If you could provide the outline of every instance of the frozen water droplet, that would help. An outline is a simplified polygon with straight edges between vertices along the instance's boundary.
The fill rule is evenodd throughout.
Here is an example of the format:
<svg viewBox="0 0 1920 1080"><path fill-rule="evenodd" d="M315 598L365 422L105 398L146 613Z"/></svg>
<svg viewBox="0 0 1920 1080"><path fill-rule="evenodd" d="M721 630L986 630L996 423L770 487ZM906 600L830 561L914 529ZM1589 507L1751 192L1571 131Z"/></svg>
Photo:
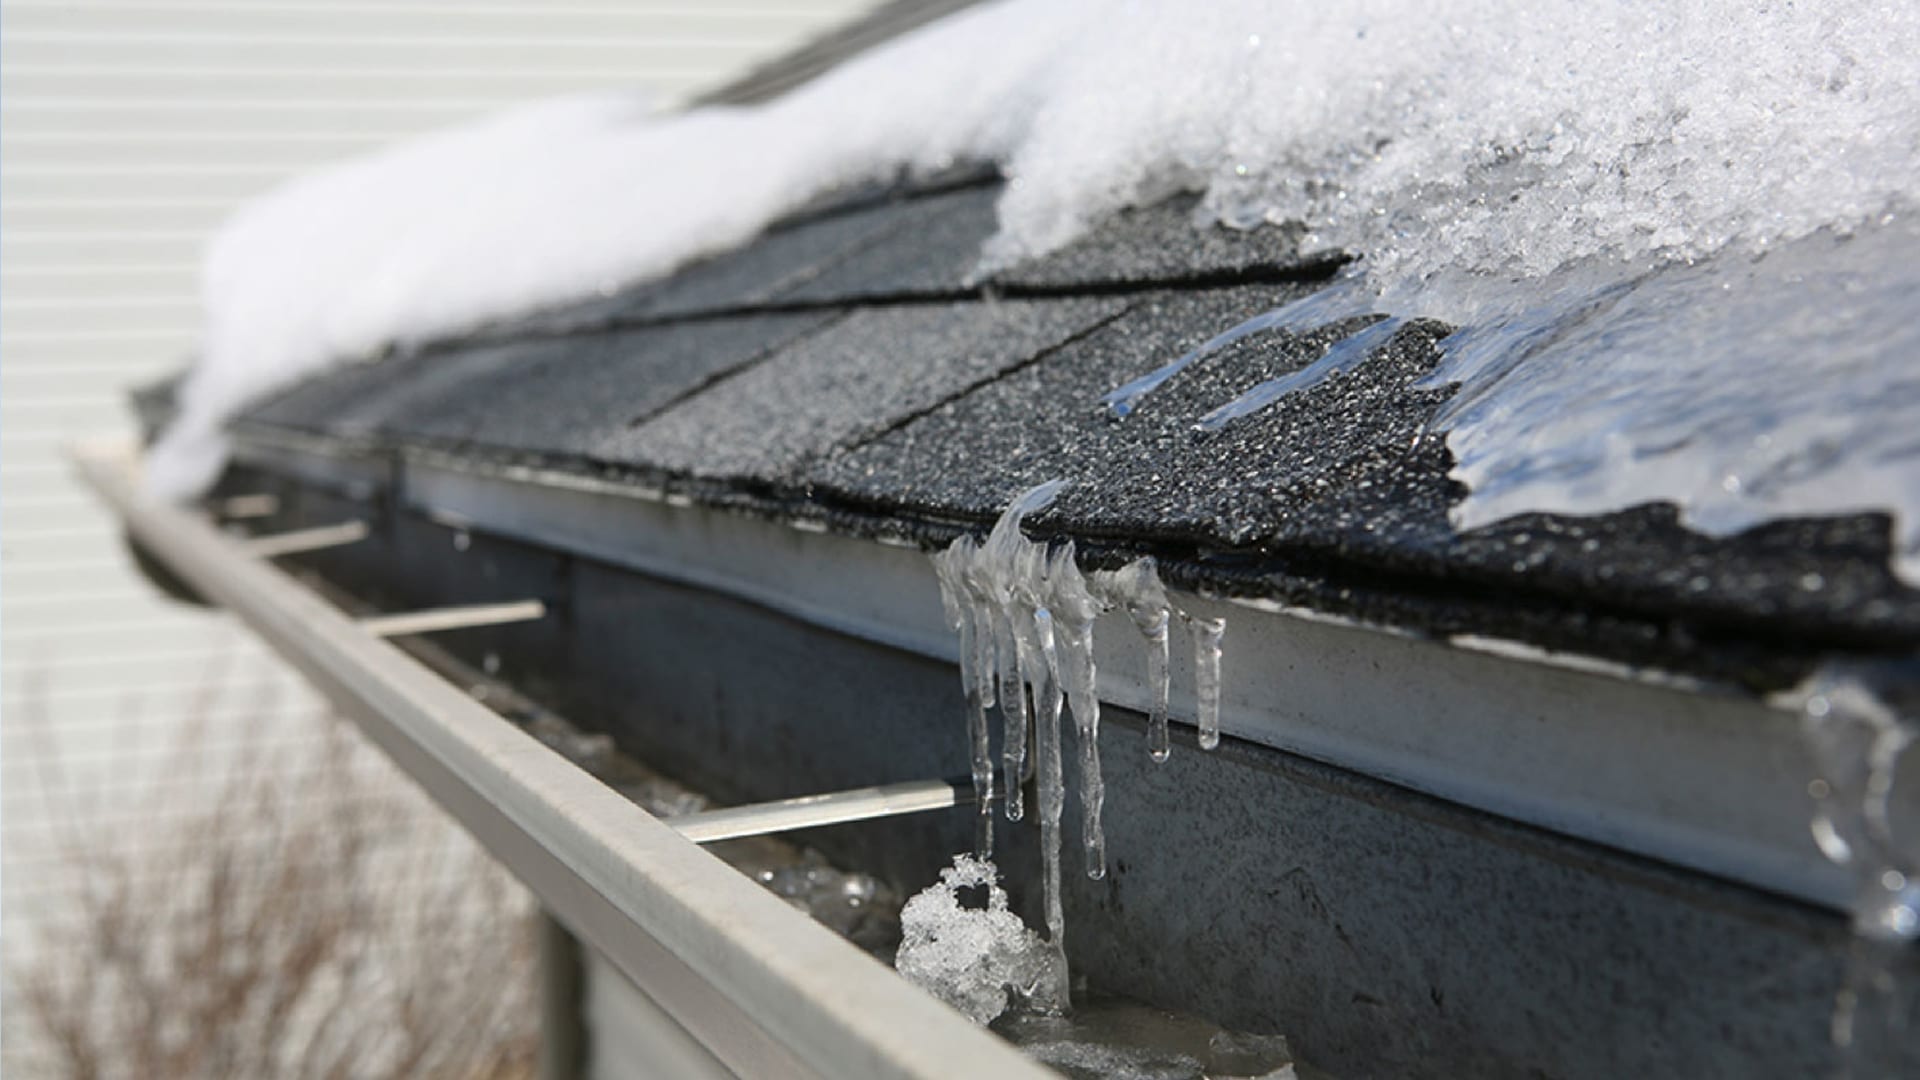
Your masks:
<svg viewBox="0 0 1920 1080"><path fill-rule="evenodd" d="M1214 750L1220 742L1220 669L1224 623L1223 619L1195 617L1192 622L1195 650L1196 693L1199 731L1198 741L1201 749Z"/></svg>
<svg viewBox="0 0 1920 1080"><path fill-rule="evenodd" d="M1169 626L1172 609L1151 558L1141 558L1115 571L1094 575L1095 588L1111 602L1123 607L1146 643L1146 663L1149 694L1147 739L1150 758L1156 761L1165 761L1171 752L1168 725L1170 690Z"/></svg>
<svg viewBox="0 0 1920 1080"><path fill-rule="evenodd" d="M1901 1052L1910 1002L1891 974L1920 936L1920 854L1913 837L1896 828L1892 811L1902 759L1917 737L1914 722L1896 712L1873 688L1876 670L1834 668L1819 672L1801 692L1804 731L1818 776L1806 786L1815 803L1811 827L1817 846L1829 860L1852 871L1856 890L1853 908L1854 941L1850 953L1845 984L1836 994L1830 1025L1834 1043L1846 1052L1842 1075L1882 1075Z"/></svg>

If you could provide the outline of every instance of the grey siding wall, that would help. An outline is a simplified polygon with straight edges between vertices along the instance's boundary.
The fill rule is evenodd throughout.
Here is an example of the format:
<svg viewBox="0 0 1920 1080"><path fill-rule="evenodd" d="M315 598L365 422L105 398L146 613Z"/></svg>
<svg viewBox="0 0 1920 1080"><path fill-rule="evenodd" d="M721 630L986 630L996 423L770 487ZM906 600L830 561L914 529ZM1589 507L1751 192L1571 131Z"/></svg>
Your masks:
<svg viewBox="0 0 1920 1080"><path fill-rule="evenodd" d="M266 738L283 747L315 739L320 703L226 618L170 606L133 573L112 524L68 475L60 448L72 439L126 430L123 389L177 368L196 339L196 259L207 234L239 201L311 166L530 97L613 86L646 86L669 100L691 95L825 31L864 5L863 0L634 0L419 0L9 0L0 10L0 853L0 945L13 965L29 960L41 931L69 914L79 877L59 851L58 836L109 828L123 845L152 844L161 823L126 812L126 793L155 785L177 791L182 815L227 766L220 749ZM8 1075L37 1073L46 1061L23 1037L14 1001L3 1001ZM209 750L184 769L171 755L186 720L205 719Z"/></svg>

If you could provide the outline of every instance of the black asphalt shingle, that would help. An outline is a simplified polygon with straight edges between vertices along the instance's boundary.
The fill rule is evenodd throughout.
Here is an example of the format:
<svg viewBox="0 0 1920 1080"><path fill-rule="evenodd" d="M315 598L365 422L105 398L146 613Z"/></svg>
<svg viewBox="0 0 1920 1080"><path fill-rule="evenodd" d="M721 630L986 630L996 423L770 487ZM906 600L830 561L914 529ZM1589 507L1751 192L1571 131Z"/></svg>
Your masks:
<svg viewBox="0 0 1920 1080"><path fill-rule="evenodd" d="M650 420L601 444L591 455L600 462L707 478L738 478L764 482L795 479L804 465L908 421L913 415L1028 362L1119 313L1125 304L1114 299L1044 303L1012 302L873 308L860 311Z"/></svg>
<svg viewBox="0 0 1920 1080"><path fill-rule="evenodd" d="M487 334L323 376L252 410L241 427L295 428L354 440L442 446L684 486L698 499L821 518L836 528L901 533L940 543L960 521L987 525L1016 491L1057 476L1071 484L1034 528L1078 539L1092 560L1152 551L1170 579L1190 587L1261 596L1430 633L1479 633L1777 686L1796 678L1828 650L1888 653L1920 647L1920 597L1889 570L1890 524L1883 515L1782 522L1717 540L1685 530L1670 507L1650 506L1587 519L1534 515L1461 535L1447 517L1462 495L1443 436L1420 436L1449 389L1422 387L1447 327L1421 321L1401 326L1363 363L1212 433L1196 431L1198 418L1262 381L1301 370L1369 320L1253 334L1197 360L1116 421L1099 398L1242 321L1314 291L1330 278L1340 258L1300 252L1297 229L1194 230L1190 197L1124 215L1059 253L969 284L999 189L964 177L890 198L859 192L659 284L488 329Z"/></svg>
<svg viewBox="0 0 1920 1080"><path fill-rule="evenodd" d="M1319 356L1357 320L1303 335L1255 334L1198 359L1154 392L1123 422L1100 405L1102 394L1179 356L1248 316L1299 297L1302 288L1253 287L1227 290L1154 294L1111 324L1026 369L985 387L822 467L814 478L817 486L855 501L891 508L990 515L1022 489L1059 476L1073 481L1035 525L1058 520L1077 534L1227 546L1259 543L1285 516L1305 511L1324 489L1339 487L1406 447L1444 393L1410 388L1434 364L1436 328L1408 329L1351 378L1337 377L1213 434L1194 430L1200 416L1262 381L1301 368Z"/></svg>
<svg viewBox="0 0 1920 1080"><path fill-rule="evenodd" d="M1264 226L1246 229L1196 223L1197 196L1183 195L1146 207L1121 211L1102 227L1055 252L1009 268L993 276L994 284L1010 289L1070 291L1090 285L1231 284L1248 281L1290 281L1319 279L1346 260L1340 252L1302 250L1303 230L1293 226Z"/></svg>
<svg viewBox="0 0 1920 1080"><path fill-rule="evenodd" d="M797 313L746 316L540 341L531 346L528 362L498 372L495 377L463 383L415 411L405 428L406 437L465 442L547 456L584 455L686 397L836 320L834 313Z"/></svg>

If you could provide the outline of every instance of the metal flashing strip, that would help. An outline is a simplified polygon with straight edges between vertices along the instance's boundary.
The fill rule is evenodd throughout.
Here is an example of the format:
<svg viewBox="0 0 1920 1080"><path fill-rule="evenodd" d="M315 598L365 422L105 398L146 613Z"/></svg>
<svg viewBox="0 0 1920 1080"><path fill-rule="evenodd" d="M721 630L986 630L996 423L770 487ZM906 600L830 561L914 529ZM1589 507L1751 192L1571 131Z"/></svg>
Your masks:
<svg viewBox="0 0 1920 1080"><path fill-rule="evenodd" d="M909 1077L1046 1077L1049 1073L685 838L386 642L195 514L141 496L133 455L123 448L96 448L77 455L81 472L161 562L238 616L304 673L541 898L542 902L732 1071L749 1076Z"/></svg>
<svg viewBox="0 0 1920 1080"><path fill-rule="evenodd" d="M450 606L417 611L374 615L360 618L357 623L363 631L381 637L392 637L537 620L546 617L547 607L543 601L533 599L506 603Z"/></svg>
<svg viewBox="0 0 1920 1080"><path fill-rule="evenodd" d="M930 780L897 783L696 812L671 819L667 822L684 837L700 844L951 808L978 803L966 781Z"/></svg>
<svg viewBox="0 0 1920 1080"><path fill-rule="evenodd" d="M1198 616L1228 620L1221 726L1228 735L1319 760L1487 812L1844 911L1853 893L1846 875L1820 855L1807 827L1812 811L1805 785L1812 773L1795 714L1708 685L1474 642L1458 643L1228 600L1183 596L1181 606ZM748 601L829 630L953 663L958 659L929 559L915 549L831 534L769 519L686 504L595 479L522 467L491 467L434 454L408 454L401 461L405 509L470 522L473 528ZM1125 616L1107 616L1095 636L1101 699L1142 713L1149 699L1143 651ZM1191 651L1175 649L1174 719L1193 717Z"/></svg>
<svg viewBox="0 0 1920 1080"><path fill-rule="evenodd" d="M227 522L273 516L280 508L278 496L263 493L231 496L216 501L212 508L215 516Z"/></svg>
<svg viewBox="0 0 1920 1080"><path fill-rule="evenodd" d="M355 519L334 524L303 529L282 533L256 536L239 540L238 547L257 558L271 558L358 543L370 535L366 522Z"/></svg>

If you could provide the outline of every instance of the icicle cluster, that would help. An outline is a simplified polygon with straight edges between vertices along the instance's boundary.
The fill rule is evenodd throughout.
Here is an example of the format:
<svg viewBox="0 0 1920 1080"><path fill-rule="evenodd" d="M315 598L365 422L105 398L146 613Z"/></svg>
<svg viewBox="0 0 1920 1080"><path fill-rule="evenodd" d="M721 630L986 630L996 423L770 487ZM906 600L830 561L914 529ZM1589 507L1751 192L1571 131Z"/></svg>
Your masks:
<svg viewBox="0 0 1920 1080"><path fill-rule="evenodd" d="M1172 607L1151 558L1141 558L1118 570L1082 575L1070 540L1053 547L1026 538L1020 528L1025 517L1050 505L1065 483L1054 479L1015 498L983 542L964 535L933 559L949 624L958 632L974 786L979 813L975 852L983 859L991 855L994 775L987 710L997 705L1002 717L1003 800L1009 820L1021 821L1028 736L1032 732L1049 940L1057 955L1058 1001L1066 1001L1059 827L1066 804L1060 726L1063 706L1071 712L1078 742L1084 862L1087 874L1096 881L1107 874L1102 814L1105 795L1098 746L1100 711L1094 655L1094 623L1102 612L1123 608L1146 642L1150 690L1148 750L1156 763L1168 758L1169 628L1176 616L1194 632L1200 746L1211 750L1219 741L1219 669L1224 621L1191 616Z"/></svg>
<svg viewBox="0 0 1920 1080"><path fill-rule="evenodd" d="M1853 913L1856 938L1845 986L1837 993L1832 1020L1832 1040L1846 1055L1844 1074L1879 1075L1880 1068L1893 1061L1904 1033L1906 1008L1893 976L1895 964L1920 936L1920 853L1911 834L1912 822L1895 822L1896 793L1904 756L1920 731L1879 697L1859 674L1833 669L1817 675L1801 693L1804 732L1817 772L1808 789L1816 803L1811 832L1824 856L1852 872L1856 890Z"/></svg>

